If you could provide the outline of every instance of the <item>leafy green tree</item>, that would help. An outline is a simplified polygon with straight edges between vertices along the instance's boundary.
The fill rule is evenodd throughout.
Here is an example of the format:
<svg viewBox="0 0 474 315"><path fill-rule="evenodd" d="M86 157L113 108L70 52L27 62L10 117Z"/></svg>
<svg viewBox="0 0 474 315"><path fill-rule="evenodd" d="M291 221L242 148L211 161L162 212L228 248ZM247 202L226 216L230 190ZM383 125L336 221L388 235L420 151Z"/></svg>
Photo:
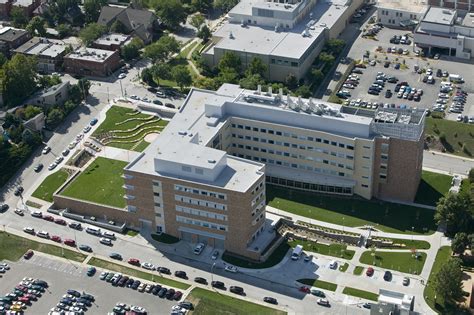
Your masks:
<svg viewBox="0 0 474 315"><path fill-rule="evenodd" d="M326 46L327 48L332 54L337 55L341 52L345 45L345 41L341 39L330 39L326 42Z"/></svg>
<svg viewBox="0 0 474 315"><path fill-rule="evenodd" d="M473 218L473 207L470 196L465 194L459 194L449 193L448 196L440 198L436 208L436 211L434 216L435 220L438 224L445 223L446 225L446 234L452 236L459 232L467 232L472 231L474 219Z"/></svg>
<svg viewBox="0 0 474 315"><path fill-rule="evenodd" d="M463 232L458 232L460 233L457 233L452 241L451 246L452 251L457 254L462 255L469 244L469 240L467 234Z"/></svg>
<svg viewBox="0 0 474 315"><path fill-rule="evenodd" d="M0 52L0 67L2 67L8 60L3 53Z"/></svg>
<svg viewBox="0 0 474 315"><path fill-rule="evenodd" d="M312 81L317 83L318 84L322 81L324 77L324 73L319 69L312 69L310 73L310 76Z"/></svg>
<svg viewBox="0 0 474 315"><path fill-rule="evenodd" d="M197 13L192 16L190 20L190 24L194 27L199 30L201 26L205 23L205 17L201 14Z"/></svg>
<svg viewBox="0 0 474 315"><path fill-rule="evenodd" d="M242 67L241 61L238 55L233 52L225 52L221 58L219 62L218 67L219 71L228 71L228 69L230 69L234 72L238 74L241 72L241 65Z"/></svg>
<svg viewBox="0 0 474 315"><path fill-rule="evenodd" d="M164 62L168 60L172 55L179 52L180 47L179 43L175 38L171 36L167 35L163 36L157 41L145 47L144 55L149 58L156 62Z"/></svg>
<svg viewBox="0 0 474 315"><path fill-rule="evenodd" d="M327 64L332 64L334 62L335 58L334 56L325 52L321 52L318 58L319 58L320 61Z"/></svg>
<svg viewBox="0 0 474 315"><path fill-rule="evenodd" d="M208 12L213 6L213 0L192 0L191 3L192 8L196 11L201 12Z"/></svg>
<svg viewBox="0 0 474 315"><path fill-rule="evenodd" d="M473 234L469 234L468 237L468 245L472 252L474 253L474 232Z"/></svg>
<svg viewBox="0 0 474 315"><path fill-rule="evenodd" d="M123 59L127 61L131 60L140 56L140 49L144 47L144 44L142 40L136 37L130 41L130 43L126 45L121 48L121 54Z"/></svg>
<svg viewBox="0 0 474 315"><path fill-rule="evenodd" d="M172 73L173 79L175 80L181 91L183 91L183 88L192 84L192 77L190 72L188 68L184 65L179 65L174 67L173 66Z"/></svg>
<svg viewBox="0 0 474 315"><path fill-rule="evenodd" d="M197 37L199 38L205 43L209 40L212 35L211 31L207 25L203 25L199 30L197 33Z"/></svg>
<svg viewBox="0 0 474 315"><path fill-rule="evenodd" d="M457 258L450 258L447 262L443 264L438 272L435 277L434 281L435 291L443 300L448 302L456 300L462 296L462 277L461 260Z"/></svg>
<svg viewBox="0 0 474 315"><path fill-rule="evenodd" d="M111 26L110 31L116 33L127 33L127 29L123 23L118 20L115 20Z"/></svg>
<svg viewBox="0 0 474 315"><path fill-rule="evenodd" d="M22 134L22 142L25 143L30 146L34 146L39 144L40 142L41 144L41 138L38 133L32 131L28 129L25 129Z"/></svg>
<svg viewBox="0 0 474 315"><path fill-rule="evenodd" d="M60 38L64 38L71 35L72 33L72 27L68 24L60 24L56 27L56 31L58 32Z"/></svg>
<svg viewBox="0 0 474 315"><path fill-rule="evenodd" d="M151 69L149 68L144 68L141 73L141 77L142 81L146 83L151 86L155 86L156 84L153 79L153 73Z"/></svg>
<svg viewBox="0 0 474 315"><path fill-rule="evenodd" d="M37 35L41 36L45 36L46 34L45 22L44 19L38 16L34 16L30 21L26 27L26 30L33 36Z"/></svg>
<svg viewBox="0 0 474 315"><path fill-rule="evenodd" d="M180 24L185 22L187 15L182 3L178 0L160 0L155 9L156 14L161 20L164 25L169 28L173 30L177 29L180 25Z"/></svg>
<svg viewBox="0 0 474 315"><path fill-rule="evenodd" d="M242 88L247 89L256 90L258 86L258 85L262 85L265 84L265 80L258 74L250 74L243 78L239 81L239 84Z"/></svg>
<svg viewBox="0 0 474 315"><path fill-rule="evenodd" d="M107 4L107 0L84 0L83 5L85 17L85 22L88 23L96 22L98 20L101 10L101 8Z"/></svg>
<svg viewBox="0 0 474 315"><path fill-rule="evenodd" d="M199 88L210 90L217 90L218 87L216 82L213 78L203 77L199 77L195 79L194 86L198 87Z"/></svg>
<svg viewBox="0 0 474 315"><path fill-rule="evenodd" d="M69 94L70 100L76 104L80 103L83 97L83 95L80 88L79 88L78 84L73 84L75 85L71 85L69 89Z"/></svg>
<svg viewBox="0 0 474 315"><path fill-rule="evenodd" d="M3 98L8 106L12 106L17 105L37 89L36 79L37 75L36 69L37 65L36 59L32 57L27 57L21 54L15 54L10 61L3 66L3 71L0 75L0 82L2 82Z"/></svg>
<svg viewBox="0 0 474 315"><path fill-rule="evenodd" d="M55 126L59 124L64 118L64 113L58 108L52 108L48 113L46 120L46 124L47 124L50 126Z"/></svg>
<svg viewBox="0 0 474 315"><path fill-rule="evenodd" d="M81 92L82 97L86 96L86 98L89 94L89 91L91 86L91 82L87 79L86 78L82 78L80 79L79 79L77 84Z"/></svg>
<svg viewBox="0 0 474 315"><path fill-rule="evenodd" d="M62 82L60 77L57 75L45 75L39 77L38 82L41 88L47 88L61 83Z"/></svg>
<svg viewBox="0 0 474 315"><path fill-rule="evenodd" d="M106 32L106 27L97 23L91 23L84 28L79 32L79 36L82 42L85 46L90 46L92 43Z"/></svg>
<svg viewBox="0 0 474 315"><path fill-rule="evenodd" d="M296 94L304 98L308 98L312 96L311 89L306 85L302 85L296 90Z"/></svg>
<svg viewBox="0 0 474 315"><path fill-rule="evenodd" d="M226 12L230 11L234 6L238 4L239 0L215 0L214 2L214 6L215 8L223 11Z"/></svg>
<svg viewBox="0 0 474 315"><path fill-rule="evenodd" d="M234 84L238 83L239 77L239 75L234 69L230 68L225 68L221 70L220 69L218 77L216 78L216 82L218 82L218 85L221 85L225 83L230 83Z"/></svg>
<svg viewBox="0 0 474 315"><path fill-rule="evenodd" d="M172 79L172 70L170 65L165 63L159 63L152 66L151 71L152 71L154 80L158 83L158 86L160 83L160 79L167 80Z"/></svg>
<svg viewBox="0 0 474 315"><path fill-rule="evenodd" d="M471 183L474 183L474 168L471 168L468 175L468 178Z"/></svg>
<svg viewBox="0 0 474 315"><path fill-rule="evenodd" d="M291 73L285 78L285 83L288 88L292 90L298 87L298 81L295 75Z"/></svg>
<svg viewBox="0 0 474 315"><path fill-rule="evenodd" d="M64 104L64 108L66 113L70 113L71 112L77 107L78 103L76 103L71 100L67 100Z"/></svg>
<svg viewBox="0 0 474 315"><path fill-rule="evenodd" d="M254 57L248 65L246 71L246 75L254 75L256 74L263 78L264 77L266 76L268 67L263 62L260 58L258 58Z"/></svg>
<svg viewBox="0 0 474 315"><path fill-rule="evenodd" d="M10 12L10 16L14 27L22 28L26 26L28 23L28 19L24 12L21 8L14 6L13 6Z"/></svg>

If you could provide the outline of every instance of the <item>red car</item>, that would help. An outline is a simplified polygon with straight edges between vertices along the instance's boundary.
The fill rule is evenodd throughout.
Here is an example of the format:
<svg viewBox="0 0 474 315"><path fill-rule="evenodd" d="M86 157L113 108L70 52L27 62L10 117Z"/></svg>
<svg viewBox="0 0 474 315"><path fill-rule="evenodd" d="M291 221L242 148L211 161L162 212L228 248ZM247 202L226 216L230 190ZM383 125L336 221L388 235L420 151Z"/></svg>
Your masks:
<svg viewBox="0 0 474 315"><path fill-rule="evenodd" d="M134 258L130 258L128 261L128 263L133 265L140 266L140 261L138 259Z"/></svg>
<svg viewBox="0 0 474 315"><path fill-rule="evenodd" d="M32 250L28 250L24 255L23 257L26 259L30 259L33 255L33 251Z"/></svg>
<svg viewBox="0 0 474 315"><path fill-rule="evenodd" d="M43 215L43 216L42 218L47 221L53 222L54 221L54 217L49 215Z"/></svg>
<svg viewBox="0 0 474 315"><path fill-rule="evenodd" d="M37 298L35 295L27 293L24 297L27 297L30 301L34 301L38 299Z"/></svg>
<svg viewBox="0 0 474 315"><path fill-rule="evenodd" d="M64 242L64 244L70 246L74 247L76 246L76 242L74 240L70 239L65 239Z"/></svg>
<svg viewBox="0 0 474 315"><path fill-rule="evenodd" d="M29 304L30 302L29 298L28 298L24 296L22 297L21 297L17 300L19 301L26 304Z"/></svg>
<svg viewBox="0 0 474 315"><path fill-rule="evenodd" d="M299 291L306 293L310 293L310 289L307 287L301 287L300 286Z"/></svg>
<svg viewBox="0 0 474 315"><path fill-rule="evenodd" d="M28 288L22 285L18 285L14 288L21 291L26 292L28 291Z"/></svg>
<svg viewBox="0 0 474 315"><path fill-rule="evenodd" d="M371 276L374 274L374 269L372 267L368 267L366 271L366 275L370 277Z"/></svg>
<svg viewBox="0 0 474 315"><path fill-rule="evenodd" d="M60 218L57 218L53 221L57 224L64 225L66 225L66 221L64 219Z"/></svg>
<svg viewBox="0 0 474 315"><path fill-rule="evenodd" d="M55 235L53 235L52 237L51 235L51 240L55 241L56 242L61 243L61 238L59 236Z"/></svg>

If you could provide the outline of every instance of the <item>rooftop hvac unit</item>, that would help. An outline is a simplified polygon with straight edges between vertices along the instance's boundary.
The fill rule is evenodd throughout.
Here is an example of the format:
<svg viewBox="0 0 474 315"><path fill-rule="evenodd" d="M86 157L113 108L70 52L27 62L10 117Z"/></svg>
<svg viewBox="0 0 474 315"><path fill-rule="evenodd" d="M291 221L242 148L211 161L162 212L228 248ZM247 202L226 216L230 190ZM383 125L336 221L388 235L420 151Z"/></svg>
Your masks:
<svg viewBox="0 0 474 315"><path fill-rule="evenodd" d="M235 39L235 38L232 32L229 33L229 38L231 39Z"/></svg>

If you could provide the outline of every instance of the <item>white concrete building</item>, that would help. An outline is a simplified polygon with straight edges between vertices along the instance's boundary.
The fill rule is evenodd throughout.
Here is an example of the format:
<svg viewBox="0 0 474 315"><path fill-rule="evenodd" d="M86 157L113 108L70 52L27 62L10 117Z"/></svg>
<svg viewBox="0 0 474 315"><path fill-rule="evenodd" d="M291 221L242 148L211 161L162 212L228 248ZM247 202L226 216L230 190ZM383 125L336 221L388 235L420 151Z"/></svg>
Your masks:
<svg viewBox="0 0 474 315"><path fill-rule="evenodd" d="M401 28L409 28L418 24L425 14L428 8L425 1L421 0L378 0L377 5L377 21L388 27Z"/></svg>
<svg viewBox="0 0 474 315"><path fill-rule="evenodd" d="M427 12L414 32L414 40L415 44L422 48L427 48L431 53L433 48L436 48L438 52L464 59L471 59L474 46L474 13L462 13L458 11L450 9L431 7Z"/></svg>

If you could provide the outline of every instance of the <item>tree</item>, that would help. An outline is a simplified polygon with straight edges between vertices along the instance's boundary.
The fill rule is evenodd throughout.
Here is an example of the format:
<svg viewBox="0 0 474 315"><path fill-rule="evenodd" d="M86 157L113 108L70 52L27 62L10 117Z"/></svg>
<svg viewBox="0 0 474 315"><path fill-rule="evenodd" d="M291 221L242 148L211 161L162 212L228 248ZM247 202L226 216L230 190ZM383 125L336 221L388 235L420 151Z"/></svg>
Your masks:
<svg viewBox="0 0 474 315"><path fill-rule="evenodd" d="M145 47L144 55L149 58L156 62L164 62L168 60L172 55L179 52L180 46L176 39L172 36L164 35L157 41L152 44Z"/></svg>
<svg viewBox="0 0 474 315"><path fill-rule="evenodd" d="M211 31L207 25L205 25L201 27L197 33L197 37L201 39L202 39L203 42L206 43L212 35Z"/></svg>
<svg viewBox="0 0 474 315"><path fill-rule="evenodd" d="M3 53L0 52L0 67L2 67L8 60Z"/></svg>
<svg viewBox="0 0 474 315"><path fill-rule="evenodd" d="M295 89L297 87L298 83L298 81L295 75L291 73L285 78L285 83L288 88L291 89Z"/></svg>
<svg viewBox="0 0 474 315"><path fill-rule="evenodd" d="M241 61L238 55L233 52L225 52L221 58L219 62L218 67L219 71L227 71L228 73L228 69L230 69L234 72L238 74L241 72Z"/></svg>
<svg viewBox="0 0 474 315"><path fill-rule="evenodd" d="M12 106L17 105L37 89L36 79L37 77L36 67L37 69L37 63L35 57L27 57L21 54L15 54L3 67L3 78L0 73L0 82L2 82L3 99L4 99L8 106Z"/></svg>
<svg viewBox="0 0 474 315"><path fill-rule="evenodd" d="M341 39L330 39L326 42L326 46L328 50L332 53L336 55L340 53L344 47L345 45L345 41Z"/></svg>
<svg viewBox="0 0 474 315"><path fill-rule="evenodd" d="M265 80L258 74L251 74L253 75L248 75L240 80L239 83L240 87L246 89L256 90L258 86L259 85L263 85L265 84Z"/></svg>
<svg viewBox="0 0 474 315"><path fill-rule="evenodd" d="M443 264L438 272L435 276L434 283L435 288L435 292L445 301L452 301L457 299L461 297L463 292L462 287L462 275L461 262L459 258L450 258L447 262Z"/></svg>
<svg viewBox="0 0 474 315"><path fill-rule="evenodd" d="M140 56L140 49L143 48L144 44L142 40L136 37L130 41L130 43L122 47L121 52L122 58L127 61L131 60Z"/></svg>
<svg viewBox="0 0 474 315"><path fill-rule="evenodd" d="M97 23L91 23L84 28L79 32L79 36L82 42L85 46L88 46L92 44L92 43L106 32L106 27Z"/></svg>
<svg viewBox="0 0 474 315"><path fill-rule="evenodd" d="M25 27L28 23L28 21L27 17L22 9L16 6L13 6L10 12L10 16L14 27L17 27L21 28Z"/></svg>
<svg viewBox="0 0 474 315"><path fill-rule="evenodd" d="M60 123L64 118L64 113L58 108L52 108L49 112L46 119L46 123L50 126L54 126Z"/></svg>
<svg viewBox="0 0 474 315"><path fill-rule="evenodd" d="M206 77L199 77L195 79L194 86L198 87L199 88L210 90L217 90L218 87L216 82L214 79Z"/></svg>
<svg viewBox="0 0 474 315"><path fill-rule="evenodd" d="M86 98L89 94L89 92L91 85L91 84L89 80L85 78L80 78L82 79L79 79L77 84L81 92L81 96L83 97L85 96Z"/></svg>
<svg viewBox="0 0 474 315"><path fill-rule="evenodd" d="M81 92L81 90L77 84L73 84L75 85L71 85L69 89L69 94L70 100L76 104L80 103L83 97L83 95Z"/></svg>
<svg viewBox="0 0 474 315"><path fill-rule="evenodd" d="M117 20L115 21L114 21L110 28L110 31L116 33L127 33L127 29L123 23L118 20Z"/></svg>
<svg viewBox="0 0 474 315"><path fill-rule="evenodd" d="M202 25L203 25L205 21L205 17L201 14L197 13L192 16L190 20L190 24L194 27L199 30L201 26Z"/></svg>
<svg viewBox="0 0 474 315"><path fill-rule="evenodd" d="M467 234L463 232L458 232L460 233L457 233L452 241L451 246L452 251L457 254L462 255L469 244L469 240Z"/></svg>
<svg viewBox="0 0 474 315"><path fill-rule="evenodd" d="M141 77L142 81L146 83L151 86L155 86L156 84L153 79L153 74L151 69L149 68L145 68L141 73Z"/></svg>
<svg viewBox="0 0 474 315"><path fill-rule="evenodd" d="M230 83L234 84L238 83L239 75L234 69L230 68L225 68L221 70L220 71L218 77L216 78L216 82L218 82L218 85L221 85L225 83Z"/></svg>
<svg viewBox="0 0 474 315"><path fill-rule="evenodd" d="M267 72L267 67L260 58L258 58L254 57L248 65L246 71L246 75L253 75L257 74L262 78L266 76Z"/></svg>
<svg viewBox="0 0 474 315"><path fill-rule="evenodd" d="M312 96L312 93L310 87L306 85L302 85L296 90L296 94L304 98L308 98Z"/></svg>
<svg viewBox="0 0 474 315"><path fill-rule="evenodd" d="M46 75L39 77L38 81L39 85L43 88L47 88L61 83L62 82L60 77L57 75Z"/></svg>
<svg viewBox="0 0 474 315"><path fill-rule="evenodd" d="M34 37L37 33L39 36L45 36L46 34L45 22L44 19L38 16L34 16L30 21L26 27L26 30Z"/></svg>
<svg viewBox="0 0 474 315"><path fill-rule="evenodd" d="M239 1L240 0L215 0L214 2L214 6L215 8L223 11L226 12L230 11Z"/></svg>
<svg viewBox="0 0 474 315"><path fill-rule="evenodd" d="M334 62L335 58L334 56L325 52L321 52L318 58L319 58L320 61L327 64L332 64Z"/></svg>
<svg viewBox="0 0 474 315"><path fill-rule="evenodd" d="M25 129L22 134L22 142L30 146L34 146L40 143L41 143L41 138L38 133L32 131L28 129Z"/></svg>
<svg viewBox="0 0 474 315"><path fill-rule="evenodd" d="M184 65L179 65L172 68L172 76L182 91L185 86L190 86L192 83L192 77L190 72L188 68Z"/></svg>
<svg viewBox="0 0 474 315"><path fill-rule="evenodd" d="M177 29L181 23L185 22L187 15L185 10L180 0L160 0L155 10L156 14L160 19L164 25L173 30Z"/></svg>
<svg viewBox="0 0 474 315"><path fill-rule="evenodd" d="M456 234L458 232L467 232L472 231L473 223L474 219L473 218L472 203L469 195L465 194L461 194L449 193L448 196L440 198L436 208L435 217L434 215L435 220L438 224L445 223L446 225L446 234L451 236Z"/></svg>
<svg viewBox="0 0 474 315"><path fill-rule="evenodd" d="M154 80L158 83L159 86L160 82L159 84L159 79L168 80L172 78L172 74L171 72L172 70L170 65L165 63L160 63L152 66L151 70L153 75Z"/></svg>
<svg viewBox="0 0 474 315"><path fill-rule="evenodd" d="M192 8L196 11L201 12L207 12L212 8L213 4L213 0L192 0L191 3Z"/></svg>
<svg viewBox="0 0 474 315"><path fill-rule="evenodd" d="M60 38L64 38L72 34L72 27L68 24L60 24L56 27L56 31L58 32Z"/></svg>
<svg viewBox="0 0 474 315"><path fill-rule="evenodd" d="M471 183L474 183L474 168L471 168L468 175L468 178Z"/></svg>
<svg viewBox="0 0 474 315"><path fill-rule="evenodd" d="M319 69L312 69L310 73L311 80L314 82L317 82L317 84L320 84L324 77L324 73Z"/></svg>
<svg viewBox="0 0 474 315"><path fill-rule="evenodd" d="M474 255L474 234L469 234L468 237L468 245L471 250L471 251Z"/></svg>
<svg viewBox="0 0 474 315"><path fill-rule="evenodd" d="M85 17L85 22L88 23L96 22L98 20L101 10L101 8L107 4L107 0L84 0L83 5Z"/></svg>

